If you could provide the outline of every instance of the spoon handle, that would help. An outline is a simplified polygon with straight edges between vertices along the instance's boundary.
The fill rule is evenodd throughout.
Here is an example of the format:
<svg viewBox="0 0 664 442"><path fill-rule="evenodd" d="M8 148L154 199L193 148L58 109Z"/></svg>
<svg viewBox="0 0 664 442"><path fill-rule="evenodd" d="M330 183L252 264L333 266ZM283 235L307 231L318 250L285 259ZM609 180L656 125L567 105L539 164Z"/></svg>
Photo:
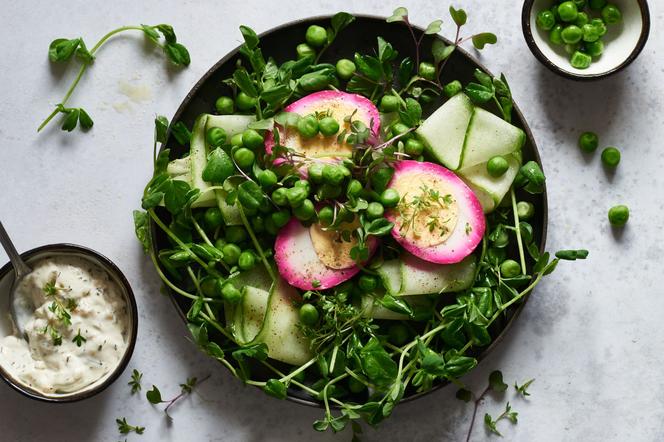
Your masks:
<svg viewBox="0 0 664 442"><path fill-rule="evenodd" d="M9 258L15 270L17 276L16 280L20 279L32 271L25 263L20 256L13 244L1 221L0 223L0 243L3 247Z"/></svg>

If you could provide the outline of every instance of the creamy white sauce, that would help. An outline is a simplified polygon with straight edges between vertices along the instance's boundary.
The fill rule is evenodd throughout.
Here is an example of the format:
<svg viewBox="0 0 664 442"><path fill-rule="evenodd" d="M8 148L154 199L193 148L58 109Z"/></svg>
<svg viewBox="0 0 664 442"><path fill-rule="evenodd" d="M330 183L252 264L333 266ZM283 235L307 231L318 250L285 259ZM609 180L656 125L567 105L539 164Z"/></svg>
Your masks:
<svg viewBox="0 0 664 442"><path fill-rule="evenodd" d="M28 342L19 336L8 336L0 339L0 365L20 382L44 394L64 394L78 391L109 374L119 363L126 350L129 322L127 305L119 288L106 272L96 264L82 258L61 256L42 260L33 264L33 272L26 277L18 288L17 295L36 309L25 326ZM58 314L52 311L55 301L66 308L71 317L71 325L66 325ZM49 296L45 290L46 284L55 284L55 294ZM54 337L61 336L61 344L56 345L57 341ZM85 340L78 338L79 346L75 338L80 334Z"/></svg>

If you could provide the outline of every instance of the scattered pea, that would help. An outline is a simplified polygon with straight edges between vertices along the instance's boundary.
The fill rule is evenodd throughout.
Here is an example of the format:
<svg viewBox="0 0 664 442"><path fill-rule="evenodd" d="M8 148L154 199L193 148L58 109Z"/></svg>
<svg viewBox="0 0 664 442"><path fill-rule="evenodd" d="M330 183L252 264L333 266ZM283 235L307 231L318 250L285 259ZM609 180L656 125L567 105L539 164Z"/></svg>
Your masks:
<svg viewBox="0 0 664 442"><path fill-rule="evenodd" d="M215 103L215 107L217 112L222 115L233 114L234 110L234 103L231 97L223 96L217 99Z"/></svg>
<svg viewBox="0 0 664 442"><path fill-rule="evenodd" d="M537 14L536 22L537 26L544 31L548 31L552 29L556 23L556 19L553 13L549 10L544 10Z"/></svg>
<svg viewBox="0 0 664 442"><path fill-rule="evenodd" d="M316 54L315 50L312 47L305 43L301 43L296 46L297 58L300 59L307 57L309 57L314 58Z"/></svg>
<svg viewBox="0 0 664 442"><path fill-rule="evenodd" d="M549 39L553 44L558 45L562 45L563 43L562 37L561 34L563 29L564 29L563 25L559 24L556 24L551 30L549 34Z"/></svg>
<svg viewBox="0 0 664 442"><path fill-rule="evenodd" d="M366 292L371 292L375 290L378 285L378 282L376 277L372 275L361 275L358 281L358 285L360 289Z"/></svg>
<svg viewBox="0 0 664 442"><path fill-rule="evenodd" d="M506 259L508 260L503 261L500 267L500 272L503 277L508 278L512 278L517 276L521 274L521 268L519 264L515 261L511 259Z"/></svg>
<svg viewBox="0 0 664 442"><path fill-rule="evenodd" d="M258 181L262 187L268 189L272 187L277 184L278 180L276 173L269 169L266 169L259 172L257 176Z"/></svg>
<svg viewBox="0 0 664 442"><path fill-rule="evenodd" d="M384 213L384 208L382 204L378 202L370 202L366 210L366 214L369 219L376 219L382 217Z"/></svg>
<svg viewBox="0 0 664 442"><path fill-rule="evenodd" d="M499 177L505 174L509 167L508 161L502 156L493 156L487 163L487 172L493 177Z"/></svg>
<svg viewBox="0 0 664 442"><path fill-rule="evenodd" d="M599 140L597 134L593 132L585 132L580 135L578 142L580 149L586 152L593 152L597 149Z"/></svg>
<svg viewBox="0 0 664 442"><path fill-rule="evenodd" d="M232 266L236 264L242 251L241 251L240 247L235 244L230 243L223 246L221 250L223 254L223 259L225 263Z"/></svg>
<svg viewBox="0 0 664 442"><path fill-rule="evenodd" d="M206 130L206 140L209 146L213 148L219 147L225 143L227 138L226 132L223 128L219 127L214 127Z"/></svg>
<svg viewBox="0 0 664 442"><path fill-rule="evenodd" d="M395 124L392 127L392 136L395 136L403 134L409 131L410 127L400 122Z"/></svg>
<svg viewBox="0 0 664 442"><path fill-rule="evenodd" d="M334 216L334 210L329 206L325 206L320 209L318 213L318 217L320 224L324 227L326 227L332 224Z"/></svg>
<svg viewBox="0 0 664 442"><path fill-rule="evenodd" d="M252 109L256 106L257 102L256 98L250 96L243 92L238 92L236 99L236 105L239 110L243 111L247 111Z"/></svg>
<svg viewBox="0 0 664 442"><path fill-rule="evenodd" d="M385 113L392 112L396 111L399 106L399 100L396 96L392 95L384 95L381 99L379 106L380 111Z"/></svg>
<svg viewBox="0 0 664 442"><path fill-rule="evenodd" d="M400 197L397 191L389 188L384 190L380 196L380 201L384 207L391 208L396 207L399 201Z"/></svg>
<svg viewBox="0 0 664 442"><path fill-rule="evenodd" d="M620 151L614 147L608 147L603 150L601 155L601 159L604 164L609 167L614 168L619 164L621 157Z"/></svg>
<svg viewBox="0 0 664 442"><path fill-rule="evenodd" d="M237 244L247 239L247 233L243 226L227 226L225 233L225 238L229 243L233 243Z"/></svg>
<svg viewBox="0 0 664 442"><path fill-rule="evenodd" d="M303 187L296 187L298 186L287 189L286 195L289 205L293 208L299 207L303 202L307 198L308 194L307 190Z"/></svg>
<svg viewBox="0 0 664 442"><path fill-rule="evenodd" d="M598 57L603 53L604 49L604 45L603 41L599 40L598 40L594 42L589 42L585 44L585 48L587 53L592 57Z"/></svg>
<svg viewBox="0 0 664 442"><path fill-rule="evenodd" d="M241 147L233 152L233 158L240 168L244 169L248 169L254 163L255 157L254 153L250 150L245 147Z"/></svg>
<svg viewBox="0 0 664 442"><path fill-rule="evenodd" d="M221 291L222 296L225 301L231 304L235 304L239 303L242 298L242 294L233 284L228 282L224 282L222 286Z"/></svg>
<svg viewBox="0 0 664 442"><path fill-rule="evenodd" d="M578 9L576 5L573 1L565 1L558 6L558 14L561 20L565 22L571 22L575 21L578 15Z"/></svg>
<svg viewBox="0 0 664 442"><path fill-rule="evenodd" d="M332 136L338 133L340 127L338 122L331 116L323 117L319 122L319 129L320 133L324 136Z"/></svg>
<svg viewBox="0 0 664 442"><path fill-rule="evenodd" d="M620 23L622 20L622 14L619 8L614 4L608 4L602 8L601 14L603 19L607 24L612 25Z"/></svg>
<svg viewBox="0 0 664 442"><path fill-rule="evenodd" d="M314 47L322 47L327 41L327 33L326 29L320 26L316 25L312 25L308 27L305 35L305 39L308 44Z"/></svg>
<svg viewBox="0 0 664 442"><path fill-rule="evenodd" d="M341 184L345 178L345 174L341 166L336 165L332 164L326 164L323 168L322 174L323 182L332 186L337 186Z"/></svg>
<svg viewBox="0 0 664 442"><path fill-rule="evenodd" d="M239 255L237 266L242 270L248 270L254 267L256 260L255 254L249 250L245 250Z"/></svg>
<svg viewBox="0 0 664 442"><path fill-rule="evenodd" d="M242 140L243 146L253 151L255 151L263 146L264 140L263 136L257 131L253 129L246 129L242 134Z"/></svg>
<svg viewBox="0 0 664 442"><path fill-rule="evenodd" d="M356 71L356 67L352 60L346 59L340 59L336 64L336 70L337 74L341 79L346 80L350 79Z"/></svg>
<svg viewBox="0 0 664 442"><path fill-rule="evenodd" d="M270 215L272 220L277 228L280 228L284 226L290 221L291 215L289 211L287 210L279 210L281 211L274 212Z"/></svg>
<svg viewBox="0 0 664 442"><path fill-rule="evenodd" d="M582 27L588 23L590 19L587 13L583 12L579 12L575 21L574 22L575 26Z"/></svg>
<svg viewBox="0 0 664 442"><path fill-rule="evenodd" d="M272 193L271 198L274 203L279 206L284 206L288 205L288 201L287 196L288 189L282 187L275 189Z"/></svg>
<svg viewBox="0 0 664 442"><path fill-rule="evenodd" d="M448 83L444 86L443 91L446 96L450 98L463 90L463 86L459 80L455 80L449 83Z"/></svg>
<svg viewBox="0 0 664 442"><path fill-rule="evenodd" d="M629 218L629 208L624 205L617 205L609 209L608 217L610 224L617 227L621 227L625 225Z"/></svg>
<svg viewBox="0 0 664 442"><path fill-rule="evenodd" d="M318 134L319 130L319 123L314 115L309 115L299 119L297 123L297 129L300 135L305 138L313 138Z"/></svg>
<svg viewBox="0 0 664 442"><path fill-rule="evenodd" d="M356 180L357 179L352 179L348 184L346 192L347 197L358 197L362 191L363 187L360 181Z"/></svg>
<svg viewBox="0 0 664 442"><path fill-rule="evenodd" d="M221 211L216 207L211 207L206 210L204 214L204 222L208 229L213 230L219 227L223 224L223 217Z"/></svg>
<svg viewBox="0 0 664 442"><path fill-rule="evenodd" d="M305 303L300 307L299 314L300 321L305 325L310 326L314 325L318 322L319 318L319 313L317 309L313 304Z"/></svg>
<svg viewBox="0 0 664 442"><path fill-rule="evenodd" d="M583 31L578 26L574 25L570 25L566 27L561 31L561 37L564 43L569 44L573 44L577 43L582 40L583 35Z"/></svg>
<svg viewBox="0 0 664 442"><path fill-rule="evenodd" d="M434 65L428 62L422 62L419 64L418 71L420 76L428 80L432 81L435 79L436 75L436 69Z"/></svg>
<svg viewBox="0 0 664 442"><path fill-rule="evenodd" d="M404 149L405 153L412 157L416 157L422 154L424 148L424 144L416 138L408 138L404 144Z"/></svg>
<svg viewBox="0 0 664 442"><path fill-rule="evenodd" d="M230 140L231 145L233 146L237 146L241 147L243 146L242 139L242 133L238 133L238 134L233 135Z"/></svg>
<svg viewBox="0 0 664 442"><path fill-rule="evenodd" d="M585 53L580 51L576 51L572 56L570 62L573 67L579 69L585 69L589 67L592 61L592 57Z"/></svg>
<svg viewBox="0 0 664 442"><path fill-rule="evenodd" d="M595 25L591 24L587 24L582 27L583 37L583 42L594 42L600 40L600 29Z"/></svg>
<svg viewBox="0 0 664 442"><path fill-rule="evenodd" d="M313 202L309 199L304 199L301 204L293 209L293 213L295 217L302 221L307 221L313 218L315 214L315 208Z"/></svg>
<svg viewBox="0 0 664 442"><path fill-rule="evenodd" d="M322 175L323 173L324 164L319 162L314 162L307 168L308 176L309 180L314 183L318 184L322 183L323 179Z"/></svg>

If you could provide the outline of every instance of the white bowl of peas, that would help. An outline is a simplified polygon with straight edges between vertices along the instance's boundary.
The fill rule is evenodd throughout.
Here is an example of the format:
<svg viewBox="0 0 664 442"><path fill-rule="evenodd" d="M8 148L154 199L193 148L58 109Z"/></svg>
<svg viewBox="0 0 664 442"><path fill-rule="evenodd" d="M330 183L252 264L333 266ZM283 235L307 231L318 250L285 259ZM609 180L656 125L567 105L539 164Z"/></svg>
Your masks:
<svg viewBox="0 0 664 442"><path fill-rule="evenodd" d="M568 78L579 80L591 80L605 77L621 70L627 66L639 55L648 38L650 27L649 9L646 0L525 0L522 15L523 33L529 47L537 59L554 72Z"/></svg>

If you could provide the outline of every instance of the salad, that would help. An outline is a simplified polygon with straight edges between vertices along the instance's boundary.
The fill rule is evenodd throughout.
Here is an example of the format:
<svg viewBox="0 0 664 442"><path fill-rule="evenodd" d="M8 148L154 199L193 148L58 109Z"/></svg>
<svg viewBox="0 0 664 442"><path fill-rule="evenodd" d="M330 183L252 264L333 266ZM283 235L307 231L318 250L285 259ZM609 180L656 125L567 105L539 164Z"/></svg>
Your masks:
<svg viewBox="0 0 664 442"><path fill-rule="evenodd" d="M521 161L526 134L511 123L512 99L505 76L494 78L477 69L474 81L466 85L445 76L444 66L462 39L450 44L433 38L431 55L420 53L421 37L440 31L440 21L433 22L424 33L410 26L405 8L398 8L389 20L410 27L417 56L401 58L388 40L378 37L376 50L370 54L356 53L353 59L326 60L325 51L355 18L341 12L322 25L311 25L290 60L281 62L262 52L258 35L242 25L241 61L226 82L227 94L217 99L215 107L197 118L191 129L179 121L171 125L163 116L156 119L154 173L142 196L143 211L134 212L136 233L168 289L188 301L187 323L197 345L241 380L276 397L307 397L325 407L324 417L314 423L314 429L339 431L358 418L375 425L390 415L394 406L402 399L449 381L459 384L459 378L477 366L477 355L495 339L498 325L560 261L586 258L586 250L562 250L553 258L539 249L537 235L529 221L536 217L533 195L544 192L545 178L538 163ZM170 133L185 150L179 158L163 147ZM471 37L477 48L496 41L489 33ZM465 23L465 11L449 9L458 29Z"/></svg>

